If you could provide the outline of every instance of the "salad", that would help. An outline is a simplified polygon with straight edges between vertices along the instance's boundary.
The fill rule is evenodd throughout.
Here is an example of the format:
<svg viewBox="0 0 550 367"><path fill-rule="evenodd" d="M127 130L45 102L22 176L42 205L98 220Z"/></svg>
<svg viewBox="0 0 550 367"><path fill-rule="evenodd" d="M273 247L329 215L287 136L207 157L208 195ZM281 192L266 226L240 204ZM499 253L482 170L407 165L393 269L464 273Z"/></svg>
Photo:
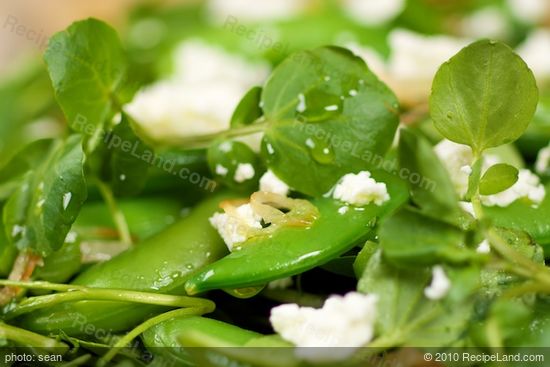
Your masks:
<svg viewBox="0 0 550 367"><path fill-rule="evenodd" d="M544 365L550 340L550 210L550 31L544 28L550 13L546 2L495 1L484 4L429 5L424 1L272 1L256 5L247 0L211 1L165 8L146 3L134 9L120 34L109 24L97 18L80 19L50 38L42 60L33 63L0 89L0 277L2 355L5 365L85 366L233 366L496 365Z"/></svg>

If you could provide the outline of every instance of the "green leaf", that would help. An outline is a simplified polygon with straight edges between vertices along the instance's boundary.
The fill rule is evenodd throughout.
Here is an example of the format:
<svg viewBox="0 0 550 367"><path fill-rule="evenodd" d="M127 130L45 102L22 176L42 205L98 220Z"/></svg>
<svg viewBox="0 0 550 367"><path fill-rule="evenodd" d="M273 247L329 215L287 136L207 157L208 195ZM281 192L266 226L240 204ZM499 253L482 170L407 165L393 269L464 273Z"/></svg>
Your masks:
<svg viewBox="0 0 550 367"><path fill-rule="evenodd" d="M447 172L435 154L431 145L428 141L407 129L400 129L400 138L398 150L399 154L399 162L401 169L408 170L410 179L408 181L413 202L419 207L421 212L429 217L443 220L453 224L457 224L461 211L458 205L458 197ZM414 176L419 179L413 181Z"/></svg>
<svg viewBox="0 0 550 367"><path fill-rule="evenodd" d="M41 163L46 155L52 143L52 139L44 139L33 142L27 145L13 156L5 165L0 168L0 200L3 200L10 196L13 191L18 187L26 172Z"/></svg>
<svg viewBox="0 0 550 367"><path fill-rule="evenodd" d="M512 142L520 137L532 119L536 109L538 98L538 91L533 74L522 59L507 46L501 43L487 40L482 40L469 45L441 66L434 79L430 101L431 116L437 129L447 138L455 142L471 146L474 152L479 155L485 149Z"/></svg>
<svg viewBox="0 0 550 367"><path fill-rule="evenodd" d="M65 283L75 275L80 270L82 266L80 246L80 242L65 243L61 248L44 259L44 265L36 268L33 274L33 278L56 283Z"/></svg>
<svg viewBox="0 0 550 367"><path fill-rule="evenodd" d="M102 21L92 18L74 23L64 31L55 34L50 40L44 56L56 96L70 126L75 130L84 134L86 138L86 152L92 151L98 142L105 123L113 116L116 106L115 94L122 84L125 78L127 66L122 46L115 30Z"/></svg>
<svg viewBox="0 0 550 367"><path fill-rule="evenodd" d="M518 200L506 207L493 206L483 208L485 216L491 219L495 225L503 227L521 230L526 232L545 248L546 255L550 254L550 221L547 219L550 218L550 185L546 185L545 189L547 193L543 201L538 207L534 207L529 203Z"/></svg>
<svg viewBox="0 0 550 367"><path fill-rule="evenodd" d="M383 222L379 231L380 242L385 258L395 265L404 266L421 266L437 264L441 262L462 263L476 256L474 252L464 247L465 236L464 232L454 226L423 215L410 209L404 208Z"/></svg>
<svg viewBox="0 0 550 367"><path fill-rule="evenodd" d="M382 252L378 251L370 259L358 284L358 290L363 293L376 294L379 298L378 304L377 329L380 338L374 340L371 345L380 345L386 348L397 346L432 347L444 347L458 344L462 335L467 328L473 309L470 296L479 278L476 268L467 268L451 272L446 269L447 275L451 280L452 288L447 297L439 301L433 301L426 298L423 290L430 284L431 272L429 268L407 269L397 268L387 263L382 256Z"/></svg>
<svg viewBox="0 0 550 367"><path fill-rule="evenodd" d="M262 98L265 117L268 122L262 148L262 154L267 164L278 177L300 192L314 196L324 194L346 173L375 169L391 145L398 123L398 103L394 94L372 73L361 59L344 49L333 47L324 47L295 53L278 66L264 87Z"/></svg>
<svg viewBox="0 0 550 367"><path fill-rule="evenodd" d="M501 163L492 166L483 175L479 184L479 192L483 195L493 195L508 189L516 183L518 178L518 169L508 164Z"/></svg>
<svg viewBox="0 0 550 367"><path fill-rule="evenodd" d="M248 91L239 103L231 118L230 126L233 128L245 126L250 125L263 115L263 112L260 106L261 101L262 87L253 87Z"/></svg>
<svg viewBox="0 0 550 367"><path fill-rule="evenodd" d="M123 113L119 125L118 123L104 140L106 146L108 157L104 162L107 173L104 178L110 185L115 194L129 196L139 193L143 188L147 179L147 173L153 159L146 159L154 156L153 150L144 143L135 133L130 123L130 117Z"/></svg>
<svg viewBox="0 0 550 367"><path fill-rule="evenodd" d="M64 142L57 142L52 148L44 162L34 169L27 172L20 186L10 197L5 206L3 215L8 238L21 250L30 249L45 257L61 247L87 196L87 187L83 171L84 155L80 144L81 140L80 135L73 135Z"/></svg>

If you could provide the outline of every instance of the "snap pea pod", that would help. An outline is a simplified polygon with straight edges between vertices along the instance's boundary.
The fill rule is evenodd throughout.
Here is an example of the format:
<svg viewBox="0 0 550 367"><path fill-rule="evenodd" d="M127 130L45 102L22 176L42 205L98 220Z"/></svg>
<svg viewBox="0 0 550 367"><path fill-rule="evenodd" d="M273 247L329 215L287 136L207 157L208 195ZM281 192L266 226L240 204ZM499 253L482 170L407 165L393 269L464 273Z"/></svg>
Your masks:
<svg viewBox="0 0 550 367"><path fill-rule="evenodd" d="M278 336L272 335L267 336L216 320L202 317L190 317L188 318L175 318L164 322L146 331L142 336L145 347L156 356L151 366L160 366L170 363L185 366L210 366L223 367L240 365L253 366L292 366L300 364L293 355L292 345L282 340ZM275 347L287 347L274 353Z"/></svg>
<svg viewBox="0 0 550 367"><path fill-rule="evenodd" d="M372 204L362 207L349 207L346 213L338 212L344 203L325 197L311 200L319 211L319 216L309 228L284 227L279 229L268 237L254 237L242 243L239 250L204 268L188 280L185 287L188 294L195 294L213 289L229 289L259 286L273 280L294 275L324 264L345 252L361 241L364 241L374 226L377 219L400 207L408 198L408 191L404 182L388 172L383 171L372 174L378 180L386 183L391 199L381 206Z"/></svg>
<svg viewBox="0 0 550 367"><path fill-rule="evenodd" d="M183 285L190 275L207 264L216 260L227 253L227 248L207 220L217 209L220 201L232 198L231 194L218 194L196 206L189 216L181 220L157 235L106 262L98 264L81 274L73 283L91 287L133 290L175 294L184 294ZM37 311L20 319L20 324L27 329L45 333L62 331L72 336L83 335L93 336L97 334L106 335L131 328L152 314L164 311L166 307L138 305L108 301L80 301L67 303Z"/></svg>

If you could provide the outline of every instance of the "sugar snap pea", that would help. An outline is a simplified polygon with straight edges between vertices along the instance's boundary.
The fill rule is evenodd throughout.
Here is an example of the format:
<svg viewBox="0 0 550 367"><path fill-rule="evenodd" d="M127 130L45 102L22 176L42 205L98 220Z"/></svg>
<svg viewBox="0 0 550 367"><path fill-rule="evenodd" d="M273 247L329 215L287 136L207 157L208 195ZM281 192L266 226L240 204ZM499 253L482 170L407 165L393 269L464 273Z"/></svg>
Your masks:
<svg viewBox="0 0 550 367"><path fill-rule="evenodd" d="M259 286L273 280L297 274L325 263L350 249L367 236L376 223L376 219L396 209L408 199L408 193L405 184L396 177L386 172L375 173L377 180L386 182L391 200L381 206L371 204L364 207L351 207L344 213L338 212L344 203L325 197L315 199L311 201L319 210L319 217L308 229L288 227L279 229L269 237L252 238L239 246L241 249L202 269L188 280L185 287L188 294L194 294L213 289L239 288Z"/></svg>
<svg viewBox="0 0 550 367"><path fill-rule="evenodd" d="M217 194L196 207L189 216L141 244L104 263L98 264L83 273L72 283L92 287L135 290L179 294L183 294L183 286L187 278L198 269L226 254L227 249L207 220L217 208L220 201L230 198L231 194ZM161 311L166 308L155 306L131 305L118 302L104 301L79 301L59 305L41 310L21 318L20 322L25 328L39 332L57 332L61 330L71 335L93 334L100 330L102 334L129 329L151 314Z"/></svg>

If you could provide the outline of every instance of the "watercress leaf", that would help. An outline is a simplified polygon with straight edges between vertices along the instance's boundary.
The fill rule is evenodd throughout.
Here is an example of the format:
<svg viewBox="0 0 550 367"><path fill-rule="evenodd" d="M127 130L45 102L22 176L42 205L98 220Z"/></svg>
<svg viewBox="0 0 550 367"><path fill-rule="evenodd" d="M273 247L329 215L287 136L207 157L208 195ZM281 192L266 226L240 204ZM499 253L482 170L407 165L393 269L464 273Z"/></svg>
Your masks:
<svg viewBox="0 0 550 367"><path fill-rule="evenodd" d="M258 186L258 181L264 170L259 158L248 145L237 141L218 141L211 145L208 150L207 155L208 163L211 171L215 178L230 188L240 191L254 191Z"/></svg>
<svg viewBox="0 0 550 367"><path fill-rule="evenodd" d="M125 77L127 67L124 53L119 39L115 30L105 23L96 19L91 18L81 21L75 22L65 30L54 35L50 40L44 57L53 86L57 100L63 111L70 126L75 130L84 134L86 143L86 152L92 151L98 143L105 123L114 113L116 103L114 95L121 86Z"/></svg>
<svg viewBox="0 0 550 367"><path fill-rule="evenodd" d="M430 284L431 272L429 268L406 269L395 267L385 261L381 251L377 251L370 259L358 284L358 290L363 293L374 294L378 295L378 307L379 313L376 320L377 331L380 339L385 347L400 346L429 347L441 347L455 345L459 345L461 336L467 328L473 309L470 295L466 291L463 298L448 296L440 301L433 301L426 298L423 290ZM472 289L471 276L454 277L448 272L453 287ZM378 344L376 338L372 345ZM470 272L472 270L466 269L464 271ZM462 282L467 279L466 283Z"/></svg>
<svg viewBox="0 0 550 367"><path fill-rule="evenodd" d="M545 185L546 193L547 193L543 201L539 206L535 207L530 203L518 200L506 207L492 206L483 208L485 216L491 219L494 224L502 227L520 230L527 232L536 241L544 247L547 254L550 254L550 221L547 219L550 218L550 185Z"/></svg>
<svg viewBox="0 0 550 367"><path fill-rule="evenodd" d="M479 184L479 192L483 195L493 195L508 189L516 183L518 178L518 169L508 164L501 163L492 166L484 173Z"/></svg>
<svg viewBox="0 0 550 367"><path fill-rule="evenodd" d="M386 259L396 266L421 266L437 264L441 262L462 263L476 256L475 252L464 247L465 233L456 227L441 221L426 216L412 209L404 208L387 219L382 223L379 234L381 247Z"/></svg>
<svg viewBox="0 0 550 367"><path fill-rule="evenodd" d="M346 173L375 168L391 145L398 123L398 103L395 96L369 69L363 61L347 50L335 47L324 47L309 51L296 52L277 67L266 84L262 93L263 107L267 123L262 149L262 155L270 169L285 182L298 191L314 196L324 194Z"/></svg>
<svg viewBox="0 0 550 367"><path fill-rule="evenodd" d="M481 40L466 47L441 66L434 79L430 101L431 116L437 129L447 138L455 142L470 145L476 154L486 149L514 141L524 132L534 115L538 99L538 91L533 74L524 61L507 46L501 43L487 40Z"/></svg>
<svg viewBox="0 0 550 367"><path fill-rule="evenodd" d="M8 239L21 250L30 249L45 257L61 247L87 196L87 188L83 170L84 156L80 143L81 139L80 135L73 135L65 141L58 141L52 148L44 162L37 167L27 172L20 186L10 197L7 202L3 213Z"/></svg>
<svg viewBox="0 0 550 367"><path fill-rule="evenodd" d="M419 207L421 212L429 217L443 220L453 224L458 223L461 213L458 203L458 197L446 170L441 163L435 154L431 145L428 141L407 129L401 129L399 133L400 137L398 149L399 161L401 169L407 169L411 178L417 176L419 180L408 179L412 201Z"/></svg>
<svg viewBox="0 0 550 367"><path fill-rule="evenodd" d="M151 148L146 145L136 134L131 126L130 117L123 113L120 121L106 137L105 140L106 147L110 148L106 162L107 175L105 178L110 184L113 191L116 195L134 195L140 192L143 188L147 179L147 173L151 163L146 158L154 154Z"/></svg>
<svg viewBox="0 0 550 367"><path fill-rule="evenodd" d="M239 103L233 114L231 118L230 125L233 128L240 127L252 124L254 122L264 114L260 106L261 102L261 98L262 88L257 86L250 89L245 95Z"/></svg>
<svg viewBox="0 0 550 367"><path fill-rule="evenodd" d="M52 143L52 139L43 139L31 143L27 145L14 155L5 165L0 168L0 200L6 199L19 185L21 180L27 171L38 165L44 158Z"/></svg>

